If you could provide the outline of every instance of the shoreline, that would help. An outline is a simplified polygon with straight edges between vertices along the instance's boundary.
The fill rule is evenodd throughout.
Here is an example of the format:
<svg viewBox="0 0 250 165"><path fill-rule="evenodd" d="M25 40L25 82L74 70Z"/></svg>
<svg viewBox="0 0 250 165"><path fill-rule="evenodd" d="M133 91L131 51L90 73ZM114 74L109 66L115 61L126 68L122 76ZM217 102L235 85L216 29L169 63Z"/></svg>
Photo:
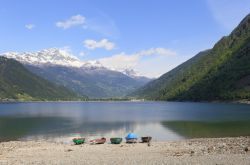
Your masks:
<svg viewBox="0 0 250 165"><path fill-rule="evenodd" d="M54 100L48 101L31 101L33 100L27 101L17 101L19 100L13 101L1 101L0 99L0 104L4 104L19 103L83 103L94 102L92 103L99 102L135 102L133 103L140 102L172 102L179 103L177 102L184 103L216 103L221 104L225 103L230 104L244 104L248 105L250 104L250 100L241 100L223 101L176 101L152 100L135 100L137 101L131 100L74 100L76 101L72 100L64 101L63 100L53 101Z"/></svg>
<svg viewBox="0 0 250 165"><path fill-rule="evenodd" d="M173 141L152 141L150 146L144 143L130 144L122 143L118 145L109 144L95 145L86 144L80 145L65 144L45 141L20 141L0 142L0 164L77 164L249 164L250 160L250 136L247 137L210 138L203 138L183 140Z"/></svg>

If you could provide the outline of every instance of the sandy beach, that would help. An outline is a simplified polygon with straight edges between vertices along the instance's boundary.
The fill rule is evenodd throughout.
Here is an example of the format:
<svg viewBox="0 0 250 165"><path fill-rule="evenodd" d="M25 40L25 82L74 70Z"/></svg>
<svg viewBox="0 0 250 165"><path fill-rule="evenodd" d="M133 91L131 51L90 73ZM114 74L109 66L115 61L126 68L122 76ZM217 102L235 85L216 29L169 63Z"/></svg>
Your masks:
<svg viewBox="0 0 250 165"><path fill-rule="evenodd" d="M196 139L176 141L154 142L153 140L150 146L142 143L130 144L122 143L118 145L107 144L99 145L92 145L88 144L78 145L57 143L42 141L18 141L4 142L0 143L0 164L69 164L143 164L209 164L213 165L218 164L250 164L250 137L238 137L236 138L218 138Z"/></svg>

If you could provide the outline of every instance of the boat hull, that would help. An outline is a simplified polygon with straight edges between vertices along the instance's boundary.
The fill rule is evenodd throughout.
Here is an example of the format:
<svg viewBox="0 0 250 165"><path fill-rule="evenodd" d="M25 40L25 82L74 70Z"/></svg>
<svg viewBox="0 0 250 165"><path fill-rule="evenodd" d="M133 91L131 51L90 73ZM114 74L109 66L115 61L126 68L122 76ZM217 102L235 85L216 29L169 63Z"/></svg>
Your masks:
<svg viewBox="0 0 250 165"><path fill-rule="evenodd" d="M135 138L131 138L133 139L126 139L126 143L137 143L137 139Z"/></svg>
<svg viewBox="0 0 250 165"><path fill-rule="evenodd" d="M152 139L153 138L149 136L147 137L141 137L142 144L143 143L149 143Z"/></svg>
<svg viewBox="0 0 250 165"><path fill-rule="evenodd" d="M114 144L120 144L122 142L122 138L110 138L111 143Z"/></svg>
<svg viewBox="0 0 250 165"><path fill-rule="evenodd" d="M85 143L85 138L74 138L73 141L75 145L79 145Z"/></svg>
<svg viewBox="0 0 250 165"><path fill-rule="evenodd" d="M106 138L102 138L100 139L95 139L90 141L90 144L104 144L106 142Z"/></svg>

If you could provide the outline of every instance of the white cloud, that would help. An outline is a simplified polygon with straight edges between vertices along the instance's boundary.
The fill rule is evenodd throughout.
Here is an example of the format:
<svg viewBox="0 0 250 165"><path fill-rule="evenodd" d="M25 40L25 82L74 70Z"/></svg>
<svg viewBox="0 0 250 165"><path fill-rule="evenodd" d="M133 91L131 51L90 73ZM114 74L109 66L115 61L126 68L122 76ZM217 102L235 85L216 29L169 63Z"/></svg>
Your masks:
<svg viewBox="0 0 250 165"><path fill-rule="evenodd" d="M79 52L79 56L82 57L83 57L87 54L84 52Z"/></svg>
<svg viewBox="0 0 250 165"><path fill-rule="evenodd" d="M157 47L159 48L152 48L147 50L143 50L137 53L135 53L135 55L142 56L156 55L167 56L171 55L175 55L177 54L173 51L168 49Z"/></svg>
<svg viewBox="0 0 250 165"><path fill-rule="evenodd" d="M143 50L136 53L131 54L127 54L123 52L119 54L114 55L110 57L103 58L96 60L99 62L104 66L113 69L122 71L123 70L128 68L130 69L134 69L138 71L143 75L150 77L156 77L168 71L168 65L173 65L175 64L168 63L169 59L170 59L177 54L177 53L171 50L165 48L161 48L159 47L157 48L152 48L147 50ZM165 70L162 68L166 68Z"/></svg>
<svg viewBox="0 0 250 165"><path fill-rule="evenodd" d="M35 28L35 25L33 24L26 24L25 27L26 28L29 30L33 30L31 29Z"/></svg>
<svg viewBox="0 0 250 165"><path fill-rule="evenodd" d="M65 46L58 48L58 49L66 52L70 54L72 54L72 50L70 46Z"/></svg>
<svg viewBox="0 0 250 165"><path fill-rule="evenodd" d="M140 57L141 56L135 55L128 55L123 52L124 53L117 54L110 57L103 58L98 60L98 61L106 67L115 69L120 70L124 69L125 68L131 68L136 66L139 61Z"/></svg>
<svg viewBox="0 0 250 165"><path fill-rule="evenodd" d="M77 15L70 17L68 20L56 22L56 26L60 28L66 29L70 28L74 26L83 25L85 22L85 17L84 17L81 15Z"/></svg>
<svg viewBox="0 0 250 165"><path fill-rule="evenodd" d="M85 30L89 30L98 33L104 37L115 38L119 38L120 34L119 30L116 25L113 19L112 20L109 16L102 12L98 11L96 11L96 14L97 16L93 18L87 18L79 14L74 16L72 16L66 20L56 22L55 25L60 28L64 29L68 29L74 26L80 26Z"/></svg>
<svg viewBox="0 0 250 165"><path fill-rule="evenodd" d="M100 34L101 35L105 37L111 38L115 38L115 39L120 37L120 32L114 20L113 20L109 17L105 15L98 15L98 17L96 18L91 18L86 21L86 26L83 26L84 29L87 29Z"/></svg>
<svg viewBox="0 0 250 165"><path fill-rule="evenodd" d="M94 50L94 49L99 48L103 48L107 50L111 50L114 49L115 45L113 42L108 41L108 39L103 39L99 41L94 41L96 40L87 39L89 40L85 40L83 43L86 48Z"/></svg>
<svg viewBox="0 0 250 165"><path fill-rule="evenodd" d="M172 57L164 56L158 56L153 58L147 59L141 59L139 63L134 68L134 70L138 71L140 74L148 77L152 77L156 78L169 71L174 68L188 59L188 57L186 56L177 55L175 56L170 56Z"/></svg>

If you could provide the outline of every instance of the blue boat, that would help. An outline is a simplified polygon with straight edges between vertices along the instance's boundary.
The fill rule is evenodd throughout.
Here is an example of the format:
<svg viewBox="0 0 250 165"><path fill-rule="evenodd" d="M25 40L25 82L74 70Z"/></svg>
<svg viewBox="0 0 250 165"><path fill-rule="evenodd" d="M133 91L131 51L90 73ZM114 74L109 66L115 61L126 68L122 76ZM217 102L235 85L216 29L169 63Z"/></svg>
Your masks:
<svg viewBox="0 0 250 165"><path fill-rule="evenodd" d="M129 133L125 138L127 143L136 143L138 138L138 136L137 135L133 133Z"/></svg>

